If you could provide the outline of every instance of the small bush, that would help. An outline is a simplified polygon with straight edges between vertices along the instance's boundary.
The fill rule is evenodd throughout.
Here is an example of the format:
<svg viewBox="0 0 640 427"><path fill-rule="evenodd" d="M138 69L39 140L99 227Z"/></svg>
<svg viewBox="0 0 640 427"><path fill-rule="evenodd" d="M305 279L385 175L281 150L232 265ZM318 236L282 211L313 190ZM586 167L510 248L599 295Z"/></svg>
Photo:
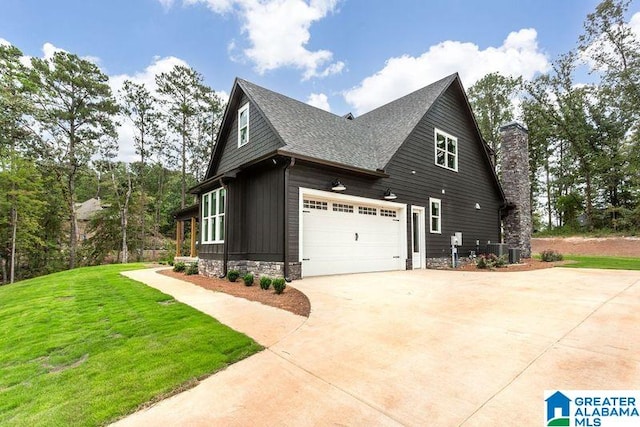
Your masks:
<svg viewBox="0 0 640 427"><path fill-rule="evenodd" d="M247 274L243 276L243 280L246 286L252 286L254 282L254 275L250 273L247 273Z"/></svg>
<svg viewBox="0 0 640 427"><path fill-rule="evenodd" d="M183 272L186 270L186 266L184 262L178 262L174 264L173 269L174 272Z"/></svg>
<svg viewBox="0 0 640 427"><path fill-rule="evenodd" d="M544 250L541 254L541 260L545 262L552 262L559 261L563 260L563 255L557 251L553 250Z"/></svg>
<svg viewBox="0 0 640 427"><path fill-rule="evenodd" d="M174 261L173 259L169 259L168 261L167 259L167 264L171 266L174 266Z"/></svg>
<svg viewBox="0 0 640 427"><path fill-rule="evenodd" d="M236 282L236 281L240 276L240 272L236 270L231 270L227 272L227 277L230 282Z"/></svg>
<svg viewBox="0 0 640 427"><path fill-rule="evenodd" d="M484 255L480 255L476 260L476 267L479 269L492 269L505 267L507 263L506 256L499 257L494 254L486 254Z"/></svg>
<svg viewBox="0 0 640 427"><path fill-rule="evenodd" d="M268 290L270 287L272 283L272 279L266 276L262 276L260 279L260 288L264 290Z"/></svg>
<svg viewBox="0 0 640 427"><path fill-rule="evenodd" d="M190 263L185 272L186 275L197 275L199 272L198 267L198 263L196 262L192 262L194 263Z"/></svg>
<svg viewBox="0 0 640 427"><path fill-rule="evenodd" d="M272 280L272 284L276 294L282 294L284 291L286 287L285 279L283 278L277 278Z"/></svg>

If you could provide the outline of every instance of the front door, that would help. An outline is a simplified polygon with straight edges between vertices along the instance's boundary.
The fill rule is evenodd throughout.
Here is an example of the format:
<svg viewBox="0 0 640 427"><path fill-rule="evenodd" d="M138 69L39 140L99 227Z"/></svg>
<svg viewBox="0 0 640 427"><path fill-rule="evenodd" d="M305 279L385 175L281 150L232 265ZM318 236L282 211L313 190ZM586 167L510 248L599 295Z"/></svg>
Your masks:
<svg viewBox="0 0 640 427"><path fill-rule="evenodd" d="M412 227L412 263L413 269L425 268L426 259L425 244L425 207L413 206L412 209L412 219L411 223Z"/></svg>

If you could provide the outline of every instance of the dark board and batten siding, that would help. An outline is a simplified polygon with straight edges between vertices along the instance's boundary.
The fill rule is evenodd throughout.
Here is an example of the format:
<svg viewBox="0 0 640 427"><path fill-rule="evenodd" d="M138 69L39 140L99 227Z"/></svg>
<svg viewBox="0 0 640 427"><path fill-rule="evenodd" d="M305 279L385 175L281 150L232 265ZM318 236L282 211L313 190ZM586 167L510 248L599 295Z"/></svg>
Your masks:
<svg viewBox="0 0 640 427"><path fill-rule="evenodd" d="M408 204L407 253L411 253L410 205L421 206L426 208L426 246L428 258L448 257L450 253L450 236L457 231L463 232L463 245L459 250L460 256L468 256L470 250L476 250L476 239L482 247L488 241L499 242L500 233L499 208L502 202L481 142L475 130L473 121L466 108L464 95L457 85L452 85L441 97L413 131L389 163L386 171L391 177L382 179L368 178L306 164L297 164L290 170L289 203L289 261L299 261L299 187L330 191L330 183L338 177L347 188L343 194L382 200L384 191L388 188L398 196L395 202ZM459 149L458 172L451 171L435 165L434 142L434 127L457 137ZM442 234L429 233L429 197L440 199L442 203ZM480 211L475 208L476 202L481 206Z"/></svg>
<svg viewBox="0 0 640 427"><path fill-rule="evenodd" d="M282 261L284 251L284 223L283 219L284 205L284 172L281 165L268 165L267 167L255 168L241 172L236 179L228 183L227 190L227 210L225 214L225 219L228 223L228 233L225 240L228 246L228 256L230 260ZM199 253L200 257L210 259L222 259L224 248L222 244L202 244Z"/></svg>
<svg viewBox="0 0 640 427"><path fill-rule="evenodd" d="M389 163L387 171L392 177L394 192L406 203L424 206L427 210L426 221L427 257L444 257L450 254L450 236L459 231L463 233L463 245L459 250L460 256L468 256L469 251L476 249L476 239L482 247L489 241L498 243L500 235L499 209L502 202L500 194L491 171L491 166L484 152L482 142L477 134L473 120L466 108L464 95L458 86L453 83L434 104L428 113L419 123ZM436 128L456 137L458 141L458 172L452 171L435 165L434 132ZM442 234L429 233L429 197L442 200ZM476 202L480 205L480 211L475 208Z"/></svg>
<svg viewBox="0 0 640 427"><path fill-rule="evenodd" d="M249 142L242 147L238 147L238 109L245 105L249 100L247 96L243 94L237 109L229 112L233 120L228 133L225 139L219 143L224 144L221 157L216 171L211 176L230 171L248 162L274 151L282 145L280 139L276 136L263 116L254 104L250 104L249 111Z"/></svg>

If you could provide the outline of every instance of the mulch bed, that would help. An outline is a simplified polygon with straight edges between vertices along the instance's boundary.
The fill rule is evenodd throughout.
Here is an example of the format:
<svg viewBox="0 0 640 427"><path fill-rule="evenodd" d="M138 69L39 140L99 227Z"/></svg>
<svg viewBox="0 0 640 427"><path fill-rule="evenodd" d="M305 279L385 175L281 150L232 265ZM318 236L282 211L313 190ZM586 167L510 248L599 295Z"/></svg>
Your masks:
<svg viewBox="0 0 640 427"><path fill-rule="evenodd" d="M271 289L263 291L257 283L251 286L246 286L241 278L236 282L230 282L225 279L212 278L199 275L187 275L167 269L159 271L158 273L178 279L186 281L212 291L221 292L234 296L261 303L270 306L288 311L298 315L308 317L310 312L310 302L306 295L288 283L286 288L282 294L278 295Z"/></svg>
<svg viewBox="0 0 640 427"><path fill-rule="evenodd" d="M462 267L457 268L456 270L465 271L471 271L486 272L490 271L501 272L506 272L527 271L550 268L566 263L566 261L552 262L544 262L540 260L531 258L527 259L521 259L521 264L512 264L505 267L491 270L489 269L478 269L475 264L468 264Z"/></svg>

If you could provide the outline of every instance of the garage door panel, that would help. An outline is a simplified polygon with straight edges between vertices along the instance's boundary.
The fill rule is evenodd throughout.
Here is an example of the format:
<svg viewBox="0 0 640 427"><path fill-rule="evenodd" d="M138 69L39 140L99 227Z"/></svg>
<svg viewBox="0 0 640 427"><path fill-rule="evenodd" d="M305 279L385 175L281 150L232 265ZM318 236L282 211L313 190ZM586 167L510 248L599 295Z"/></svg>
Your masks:
<svg viewBox="0 0 640 427"><path fill-rule="evenodd" d="M404 268L404 261L401 256L403 245L401 237L404 233L403 224L396 218L378 215L380 209L367 206L362 212L376 212L376 216L359 213L358 204L354 205L354 212L344 212L332 211L333 201L327 200L327 209L303 209L302 218L302 260L304 276L395 270ZM375 205L376 201L372 200L371 205Z"/></svg>

